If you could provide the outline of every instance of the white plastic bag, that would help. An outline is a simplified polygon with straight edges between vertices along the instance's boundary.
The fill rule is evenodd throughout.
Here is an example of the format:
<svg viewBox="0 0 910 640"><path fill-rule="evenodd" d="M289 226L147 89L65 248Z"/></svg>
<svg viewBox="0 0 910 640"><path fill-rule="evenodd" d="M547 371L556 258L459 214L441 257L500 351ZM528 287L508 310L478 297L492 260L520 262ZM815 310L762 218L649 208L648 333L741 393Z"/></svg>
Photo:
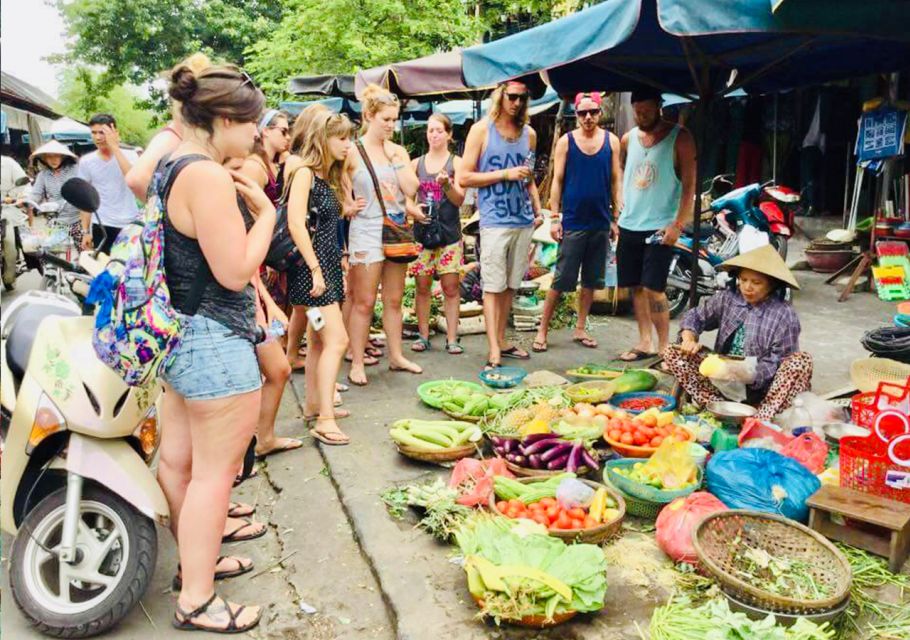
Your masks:
<svg viewBox="0 0 910 640"><path fill-rule="evenodd" d="M775 418L775 423L782 427L785 432L790 433L795 429L801 427L809 427L821 436L821 426L833 422L840 422L844 420L844 412L842 408L831 402L823 399L811 392L803 392L796 396L791 407L778 414Z"/></svg>
<svg viewBox="0 0 910 640"><path fill-rule="evenodd" d="M556 498L559 505L566 509L578 507L586 507L590 505L593 499L595 491L589 486L577 479L573 478L567 478L560 483L556 492Z"/></svg>

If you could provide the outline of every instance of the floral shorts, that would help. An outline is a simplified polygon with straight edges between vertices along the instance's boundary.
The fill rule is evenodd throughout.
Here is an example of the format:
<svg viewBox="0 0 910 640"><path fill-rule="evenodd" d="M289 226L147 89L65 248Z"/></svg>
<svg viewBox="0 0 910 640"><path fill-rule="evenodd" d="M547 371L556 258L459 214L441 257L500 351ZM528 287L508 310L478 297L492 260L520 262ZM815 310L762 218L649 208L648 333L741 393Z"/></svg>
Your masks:
<svg viewBox="0 0 910 640"><path fill-rule="evenodd" d="M460 240L455 243L434 249L423 249L417 259L410 265L408 273L412 276L440 276L452 273L458 273L463 263L463 245Z"/></svg>

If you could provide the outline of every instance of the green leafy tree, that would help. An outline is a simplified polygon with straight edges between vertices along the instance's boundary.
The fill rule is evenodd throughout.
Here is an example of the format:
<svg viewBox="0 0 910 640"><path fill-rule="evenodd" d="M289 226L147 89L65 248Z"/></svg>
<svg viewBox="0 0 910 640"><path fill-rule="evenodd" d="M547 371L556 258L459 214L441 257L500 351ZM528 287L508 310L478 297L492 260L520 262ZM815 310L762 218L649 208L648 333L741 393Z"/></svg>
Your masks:
<svg viewBox="0 0 910 640"><path fill-rule="evenodd" d="M286 0L286 6L282 22L270 35L252 46L247 68L272 96L283 95L289 78L296 75L330 73L352 73L357 70L397 61L406 60L476 42L482 33L482 24L469 11L461 0Z"/></svg>
<svg viewBox="0 0 910 640"><path fill-rule="evenodd" d="M136 90L123 85L119 85L106 89L101 88L98 74L86 68L76 68L64 72L61 79L59 101L65 114L75 120L86 121L95 113L110 113L116 118L122 141L129 144L144 146L150 138L156 125L155 114L147 109L142 108L140 99Z"/></svg>
<svg viewBox="0 0 910 640"><path fill-rule="evenodd" d="M245 51L277 25L282 15L283 3L275 0L54 0L63 17L70 40L67 51L60 60L99 66L104 69L98 80L100 87L112 87L126 82L136 85L143 85L193 52L204 51L214 58L242 65L245 61Z"/></svg>

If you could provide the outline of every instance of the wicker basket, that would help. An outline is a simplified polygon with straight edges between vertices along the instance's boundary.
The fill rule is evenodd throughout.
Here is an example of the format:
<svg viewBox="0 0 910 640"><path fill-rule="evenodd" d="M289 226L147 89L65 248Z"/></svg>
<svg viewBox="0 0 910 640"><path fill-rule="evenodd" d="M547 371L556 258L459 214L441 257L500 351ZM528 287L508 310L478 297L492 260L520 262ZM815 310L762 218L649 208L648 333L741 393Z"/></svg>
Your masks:
<svg viewBox="0 0 910 640"><path fill-rule="evenodd" d="M503 619L504 622L514 625L531 628L542 629L556 626L573 618L577 615L578 611L566 611L568 612L554 614L553 618L549 620L544 616L540 615L531 615L525 616L520 619ZM482 599L472 595L478 606L483 607L484 603Z"/></svg>
<svg viewBox="0 0 910 640"><path fill-rule="evenodd" d="M652 502L629 495L625 493L608 482L604 483L623 498L625 503L625 510L627 515L637 517L644 520L655 521L665 504Z"/></svg>
<svg viewBox="0 0 910 640"><path fill-rule="evenodd" d="M880 382L886 382L899 385L903 385L910 376L910 364L900 362L886 358L871 357L854 360L851 366L850 373L852 382L861 393L875 392Z"/></svg>
<svg viewBox="0 0 910 640"><path fill-rule="evenodd" d="M842 553L820 534L798 523L780 516L745 510L730 510L709 515L696 526L693 543L703 569L718 581L723 591L745 603L769 611L793 614L820 613L831 609L842 603L849 595L852 582L852 572L849 562ZM766 551L773 555L806 562L815 583L829 586L831 595L813 600L803 600L775 594L743 581L738 575L737 563L746 545Z"/></svg>
<svg viewBox="0 0 910 640"><path fill-rule="evenodd" d="M403 456L424 462L439 463L451 462L472 456L480 452L479 447L472 442L466 445L438 450L426 450L400 444L396 444L399 453Z"/></svg>
<svg viewBox="0 0 910 640"><path fill-rule="evenodd" d="M580 529L565 530L548 528L548 534L569 543L573 542L597 544L606 540L619 532L626 512L625 500L616 490L611 487L587 480L581 479L585 484L595 490L602 487L606 489L616 504L619 515L611 521L589 529ZM502 515L496 506L497 499L494 491L490 496L489 507L495 514ZM540 479L534 478L522 478L517 481L528 485Z"/></svg>
<svg viewBox="0 0 910 640"><path fill-rule="evenodd" d="M611 460L606 463L604 470L604 476L612 485L623 491L623 493L652 503L666 504L679 497L684 497L694 492L701 486L703 479L703 473L701 467L696 467L698 476L694 484L680 490L661 490L638 482L618 473L617 469L627 469L643 461L634 458L624 459Z"/></svg>
<svg viewBox="0 0 910 640"><path fill-rule="evenodd" d="M612 381L602 380L594 380L578 383L570 386L566 388L564 393L572 402L577 403L581 402L585 403L594 404L605 403L614 395L614 386ZM582 389L592 390L596 393L590 394L581 393Z"/></svg>
<svg viewBox="0 0 910 640"><path fill-rule="evenodd" d="M519 466L503 458L507 468L517 476L525 478L533 478L550 477L566 473L566 469L552 470L533 469ZM578 468L575 472L577 476L584 476L592 471L587 467L583 466Z"/></svg>
<svg viewBox="0 0 910 640"><path fill-rule="evenodd" d="M474 416L451 411L444 409L440 409L444 414L456 420L467 422L476 423L480 423L484 416Z"/></svg>

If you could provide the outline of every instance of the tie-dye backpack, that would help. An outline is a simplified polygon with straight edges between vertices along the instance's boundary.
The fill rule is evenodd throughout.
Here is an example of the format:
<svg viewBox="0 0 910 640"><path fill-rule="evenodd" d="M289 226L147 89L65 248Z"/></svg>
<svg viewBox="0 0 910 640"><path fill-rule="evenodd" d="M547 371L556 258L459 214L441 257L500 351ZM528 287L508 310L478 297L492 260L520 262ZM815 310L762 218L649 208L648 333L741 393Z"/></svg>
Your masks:
<svg viewBox="0 0 910 640"><path fill-rule="evenodd" d="M162 161L155 172L141 223L130 224L120 232L111 250L111 259L104 271L93 279L87 302L96 304L97 309L93 346L99 358L116 372L131 386L145 386L159 376L165 369L181 338L181 315L172 305L164 271L164 228L165 204L172 185L180 171L192 161L209 158L194 155L182 157L173 162ZM199 275L191 290L190 297L198 300L205 285L204 275Z"/></svg>

